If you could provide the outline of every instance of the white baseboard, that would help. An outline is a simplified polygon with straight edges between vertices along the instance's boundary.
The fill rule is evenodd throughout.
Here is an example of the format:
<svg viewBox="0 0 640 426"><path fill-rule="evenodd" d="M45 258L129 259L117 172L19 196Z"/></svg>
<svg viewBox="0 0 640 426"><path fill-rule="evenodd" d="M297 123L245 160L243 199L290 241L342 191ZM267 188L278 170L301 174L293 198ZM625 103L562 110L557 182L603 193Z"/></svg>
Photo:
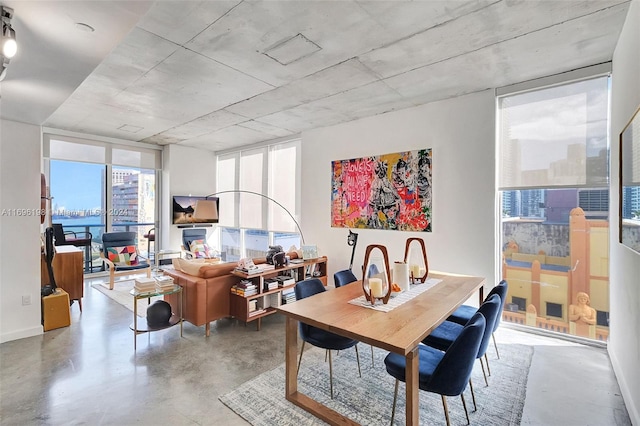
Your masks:
<svg viewBox="0 0 640 426"><path fill-rule="evenodd" d="M613 352L612 352L609 346L607 351L617 380L619 385L624 402L631 421L632 425L636 426L640 426L640 408L635 404L637 399L634 398L629 389L629 387L618 360Z"/></svg>
<svg viewBox="0 0 640 426"><path fill-rule="evenodd" d="M11 332L0 335L0 343L3 343L11 341L35 336L44 334L42 325L38 326Z"/></svg>

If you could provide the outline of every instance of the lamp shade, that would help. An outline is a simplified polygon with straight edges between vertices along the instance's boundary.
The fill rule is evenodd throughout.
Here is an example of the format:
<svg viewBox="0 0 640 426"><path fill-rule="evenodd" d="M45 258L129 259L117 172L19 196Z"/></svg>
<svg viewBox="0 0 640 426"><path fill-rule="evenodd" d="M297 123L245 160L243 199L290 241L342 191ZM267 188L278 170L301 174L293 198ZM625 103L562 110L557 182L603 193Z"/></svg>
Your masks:
<svg viewBox="0 0 640 426"><path fill-rule="evenodd" d="M205 221L218 221L218 215L217 204L215 200L196 200L193 216L194 218Z"/></svg>

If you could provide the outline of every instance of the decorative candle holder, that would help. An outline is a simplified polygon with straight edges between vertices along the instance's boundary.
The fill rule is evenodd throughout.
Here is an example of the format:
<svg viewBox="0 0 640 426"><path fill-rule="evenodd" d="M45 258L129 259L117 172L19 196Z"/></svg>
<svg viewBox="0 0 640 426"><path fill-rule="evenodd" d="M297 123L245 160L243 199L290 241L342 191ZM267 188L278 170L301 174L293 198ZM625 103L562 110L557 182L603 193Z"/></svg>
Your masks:
<svg viewBox="0 0 640 426"><path fill-rule="evenodd" d="M428 265L426 249L424 241L422 238L412 237L406 240L405 252L404 257L404 262L409 264L409 271L412 283L417 282L424 282L427 278L429 270Z"/></svg>
<svg viewBox="0 0 640 426"><path fill-rule="evenodd" d="M362 284L365 297L373 306L377 300L382 300L383 304L387 304L391 294L390 276L388 256L386 247L381 245L368 245L365 251L363 278ZM371 255L376 249L379 250L382 257L377 259ZM375 258L376 262L373 261Z"/></svg>

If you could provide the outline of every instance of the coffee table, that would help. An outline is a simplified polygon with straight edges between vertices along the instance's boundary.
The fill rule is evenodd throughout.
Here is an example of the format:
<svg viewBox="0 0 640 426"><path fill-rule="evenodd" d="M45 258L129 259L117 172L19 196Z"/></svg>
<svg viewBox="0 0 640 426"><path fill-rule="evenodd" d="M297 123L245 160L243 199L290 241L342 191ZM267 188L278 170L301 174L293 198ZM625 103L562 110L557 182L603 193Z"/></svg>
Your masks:
<svg viewBox="0 0 640 426"><path fill-rule="evenodd" d="M137 335L139 334L162 330L173 326L179 323L180 325L180 336L183 337L182 310L182 292L183 290L181 286L174 284L173 287L162 290L155 289L150 291L142 292L132 289L130 292L134 299L134 319L130 327L134 334L134 352L137 348ZM172 314L167 325L156 327L149 326L146 320L138 324L137 306L140 299L150 299L151 297L169 295L172 294L178 294L179 315Z"/></svg>

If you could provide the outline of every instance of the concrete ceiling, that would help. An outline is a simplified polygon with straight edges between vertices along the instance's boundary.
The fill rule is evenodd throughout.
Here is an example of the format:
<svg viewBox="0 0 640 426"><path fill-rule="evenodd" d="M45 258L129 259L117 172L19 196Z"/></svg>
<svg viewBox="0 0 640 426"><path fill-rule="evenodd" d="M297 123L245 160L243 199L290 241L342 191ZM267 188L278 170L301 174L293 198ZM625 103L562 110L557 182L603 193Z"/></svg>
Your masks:
<svg viewBox="0 0 640 426"><path fill-rule="evenodd" d="M198 1L118 2L4 1L5 5L13 8L19 52L9 65L6 78L0 84L0 114L3 118L82 133L156 144L178 144L216 151L297 134L303 131L567 71L611 60L630 3L626 0L564 0L344 1ZM90 24L95 32L81 31L76 23Z"/></svg>

